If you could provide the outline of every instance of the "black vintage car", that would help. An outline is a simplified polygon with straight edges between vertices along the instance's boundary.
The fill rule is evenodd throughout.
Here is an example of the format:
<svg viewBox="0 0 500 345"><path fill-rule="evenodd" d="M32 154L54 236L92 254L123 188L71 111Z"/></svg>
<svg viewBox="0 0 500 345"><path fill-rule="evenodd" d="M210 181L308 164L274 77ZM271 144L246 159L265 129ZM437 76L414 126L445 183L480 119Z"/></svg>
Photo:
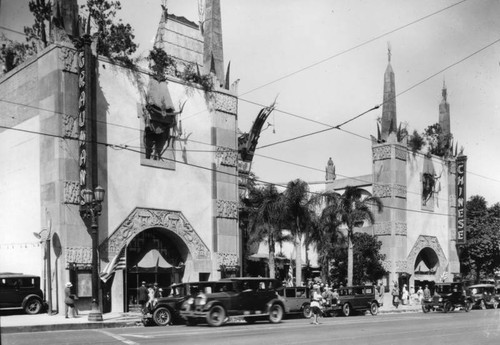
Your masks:
<svg viewBox="0 0 500 345"><path fill-rule="evenodd" d="M375 286L371 285L365 285L363 286L354 286L342 287L338 289L339 297L333 300L331 306L325 310L326 313L331 314L340 312L345 316L349 316L354 312L365 313L368 309L372 315L377 315L379 307L381 306L377 298L377 290Z"/></svg>
<svg viewBox="0 0 500 345"><path fill-rule="evenodd" d="M194 282L175 284L171 285L167 290L168 296L155 299L152 308L146 308L143 311L142 321L144 325L152 325L165 326L177 321L182 320L179 313L183 303L191 296L195 296L201 292L208 291L221 291L231 285L226 282L216 281L205 281L201 282Z"/></svg>
<svg viewBox="0 0 500 345"><path fill-rule="evenodd" d="M496 293L495 285L491 284L474 284L476 285L471 285L467 287L468 292L471 297L473 304L473 308L475 307L480 309L493 308L495 309L498 308L498 301L495 297Z"/></svg>
<svg viewBox="0 0 500 345"><path fill-rule="evenodd" d="M36 314L46 310L46 304L43 297L43 293L40 287L40 277L32 275L27 275L20 273L0 273L0 310L21 309L28 314Z"/></svg>
<svg viewBox="0 0 500 345"><path fill-rule="evenodd" d="M281 286L281 282L275 279L265 278L231 278L221 280L227 282L232 286L225 291L210 293L203 293L193 298L188 299L183 305L181 311L181 315L186 321L187 325L194 325L201 322L206 322L211 326L220 326L229 321L229 317L241 317L248 323L252 323L259 320L268 320L272 323L277 323L282 320L284 313L284 305L277 293L277 289Z"/></svg>
<svg viewBox="0 0 500 345"><path fill-rule="evenodd" d="M432 310L434 311L441 310L446 313L456 309L462 309L468 312L471 310L473 303L471 298L467 295L467 291L463 283L459 282L455 282L451 283L436 283L434 287L434 294L431 298L422 300L422 309L425 314Z"/></svg>

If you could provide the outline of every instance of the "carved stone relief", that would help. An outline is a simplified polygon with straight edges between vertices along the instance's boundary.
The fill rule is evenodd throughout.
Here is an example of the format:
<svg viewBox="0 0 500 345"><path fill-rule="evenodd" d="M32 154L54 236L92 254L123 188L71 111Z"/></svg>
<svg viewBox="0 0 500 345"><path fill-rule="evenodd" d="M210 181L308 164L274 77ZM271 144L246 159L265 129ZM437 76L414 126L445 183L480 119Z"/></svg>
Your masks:
<svg viewBox="0 0 500 345"><path fill-rule="evenodd" d="M448 264L448 260L447 260L443 250L440 245L437 237L433 236L429 236L421 235L415 243L406 260L409 266L413 268L415 264L415 260L422 249L427 248L431 248L436 254L439 260L439 268L436 274L441 274L444 269Z"/></svg>
<svg viewBox="0 0 500 345"><path fill-rule="evenodd" d="M237 254L233 253L228 253L218 252L217 255L217 266L221 266L222 265L227 267L228 266L235 266L239 265L239 262Z"/></svg>
<svg viewBox="0 0 500 345"><path fill-rule="evenodd" d="M407 160L407 151L406 149L401 147L395 146L395 158L398 159L405 161Z"/></svg>
<svg viewBox="0 0 500 345"><path fill-rule="evenodd" d="M78 139L79 131L77 119L78 118L65 114L63 116L63 125L64 131L63 135L65 138L69 138Z"/></svg>
<svg viewBox="0 0 500 345"><path fill-rule="evenodd" d="M397 197L406 199L407 193L406 186L397 184L393 185L389 184L374 184L373 187L373 195L374 195L381 198L388 197L388 198L393 197Z"/></svg>
<svg viewBox="0 0 500 345"><path fill-rule="evenodd" d="M237 162L238 156L236 151L226 147L217 147L216 158L219 164L222 165L228 166L235 167L237 166Z"/></svg>
<svg viewBox="0 0 500 345"><path fill-rule="evenodd" d="M237 114L237 98L232 96L217 92L214 92L215 102L215 108L216 110L235 115Z"/></svg>
<svg viewBox="0 0 500 345"><path fill-rule="evenodd" d="M407 234L407 224L402 222L396 222L395 225L395 234L401 236L406 236Z"/></svg>
<svg viewBox="0 0 500 345"><path fill-rule="evenodd" d="M391 157L391 145L383 145L385 146L381 146L373 147L372 150L373 160L379 160L390 159Z"/></svg>
<svg viewBox="0 0 500 345"><path fill-rule="evenodd" d="M65 252L66 266L73 265L79 265L77 266L86 265L92 265L92 247L65 247Z"/></svg>
<svg viewBox="0 0 500 345"><path fill-rule="evenodd" d="M140 208L136 208L114 232L108 239L101 244L100 249L102 257L113 257L139 233L149 228L156 227L161 227L170 230L179 236L189 249L194 260L210 259L210 252L208 248L181 212L177 211L152 209Z"/></svg>
<svg viewBox="0 0 500 345"><path fill-rule="evenodd" d="M59 56L62 63L62 69L65 71L74 73L78 73L77 60L76 58L77 52L75 49L65 48L67 47L62 47L61 49L61 53Z"/></svg>
<svg viewBox="0 0 500 345"><path fill-rule="evenodd" d="M399 272L410 273L409 269L408 268L408 262L405 260L397 260L395 263L395 268L396 272Z"/></svg>
<svg viewBox="0 0 500 345"><path fill-rule="evenodd" d="M80 182L78 181L64 181L64 201L62 201L66 204L80 204Z"/></svg>
<svg viewBox="0 0 500 345"><path fill-rule="evenodd" d="M375 223L374 226L374 234L377 236L391 235L391 222L381 222L379 223Z"/></svg>
<svg viewBox="0 0 500 345"><path fill-rule="evenodd" d="M237 219L238 217L238 203L234 201L221 200L217 200L217 218L226 218Z"/></svg>

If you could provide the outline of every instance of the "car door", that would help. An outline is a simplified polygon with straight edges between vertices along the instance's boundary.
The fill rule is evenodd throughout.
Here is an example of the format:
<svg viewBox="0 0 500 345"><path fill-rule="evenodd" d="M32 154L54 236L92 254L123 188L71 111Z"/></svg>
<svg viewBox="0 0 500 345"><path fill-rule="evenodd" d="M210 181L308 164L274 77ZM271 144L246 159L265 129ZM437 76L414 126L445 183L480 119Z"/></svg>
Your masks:
<svg viewBox="0 0 500 345"><path fill-rule="evenodd" d="M22 306L22 297L19 291L19 283L18 278L2 278L1 294L0 299L0 306L3 308L18 308Z"/></svg>

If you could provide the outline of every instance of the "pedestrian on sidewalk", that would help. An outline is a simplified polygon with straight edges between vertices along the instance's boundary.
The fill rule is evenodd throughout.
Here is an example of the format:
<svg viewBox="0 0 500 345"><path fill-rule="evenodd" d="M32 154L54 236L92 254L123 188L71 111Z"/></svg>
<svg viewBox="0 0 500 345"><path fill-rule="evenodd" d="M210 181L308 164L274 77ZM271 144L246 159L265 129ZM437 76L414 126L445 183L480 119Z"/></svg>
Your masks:
<svg viewBox="0 0 500 345"><path fill-rule="evenodd" d="M311 298L311 302L310 304L312 313L312 317L314 320L310 323L313 324L317 325L319 324L318 319L321 313L321 304L323 299L321 294L319 290L319 285L315 284L314 283Z"/></svg>
<svg viewBox="0 0 500 345"><path fill-rule="evenodd" d="M408 292L407 285L405 284L404 283L402 290L402 304L407 306L409 297Z"/></svg>
<svg viewBox="0 0 500 345"><path fill-rule="evenodd" d="M77 297L73 295L71 291L71 287L73 286L71 282L67 282L65 286L66 286L64 292L65 290L65 318L69 318L68 313L70 308L71 310L71 314L73 318L77 318L77 311L75 305L75 297Z"/></svg>
<svg viewBox="0 0 500 345"><path fill-rule="evenodd" d="M419 286L419 288L417 292L418 300L419 303L422 304L423 295L424 293L422 287L423 286Z"/></svg>
<svg viewBox="0 0 500 345"><path fill-rule="evenodd" d="M382 281L380 281L377 293L377 299L379 306L383 306L383 302L384 298L385 288Z"/></svg>
<svg viewBox="0 0 500 345"><path fill-rule="evenodd" d="M393 297L393 306L397 309L399 305L400 299L399 294L399 290L397 282L394 282L393 288L391 293Z"/></svg>
<svg viewBox="0 0 500 345"><path fill-rule="evenodd" d="M141 307L141 311L144 312L145 312L145 306L148 299L148 292L145 281L142 281L141 285L138 290L138 301Z"/></svg>

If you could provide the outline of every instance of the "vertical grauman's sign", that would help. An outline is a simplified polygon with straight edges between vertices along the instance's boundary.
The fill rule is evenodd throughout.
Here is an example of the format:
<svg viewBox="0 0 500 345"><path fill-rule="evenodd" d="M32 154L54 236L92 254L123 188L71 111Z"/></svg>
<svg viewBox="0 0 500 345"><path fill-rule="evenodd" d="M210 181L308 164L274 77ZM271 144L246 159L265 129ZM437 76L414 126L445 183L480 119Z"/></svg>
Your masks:
<svg viewBox="0 0 500 345"><path fill-rule="evenodd" d="M78 79L79 95L78 108L79 138L79 170L80 192L87 188L87 134L86 100L86 74L85 53L83 49L78 51L78 60L79 72ZM82 203L84 199L80 198L80 203Z"/></svg>
<svg viewBox="0 0 500 345"><path fill-rule="evenodd" d="M457 229L456 244L461 245L466 244L466 166L467 156L458 156L456 162L456 198L457 202L456 209L456 219Z"/></svg>

